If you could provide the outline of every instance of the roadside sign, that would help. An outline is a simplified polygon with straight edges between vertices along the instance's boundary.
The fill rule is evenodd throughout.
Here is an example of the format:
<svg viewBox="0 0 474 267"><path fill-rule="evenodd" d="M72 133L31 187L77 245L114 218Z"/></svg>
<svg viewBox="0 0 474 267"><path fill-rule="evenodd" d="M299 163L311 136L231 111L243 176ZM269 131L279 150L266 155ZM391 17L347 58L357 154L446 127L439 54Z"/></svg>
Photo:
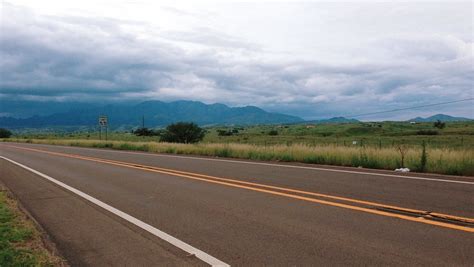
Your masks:
<svg viewBox="0 0 474 267"><path fill-rule="evenodd" d="M107 123L108 121L106 116L100 116L99 119L99 125L101 126L105 126L103 127L107 126Z"/></svg>

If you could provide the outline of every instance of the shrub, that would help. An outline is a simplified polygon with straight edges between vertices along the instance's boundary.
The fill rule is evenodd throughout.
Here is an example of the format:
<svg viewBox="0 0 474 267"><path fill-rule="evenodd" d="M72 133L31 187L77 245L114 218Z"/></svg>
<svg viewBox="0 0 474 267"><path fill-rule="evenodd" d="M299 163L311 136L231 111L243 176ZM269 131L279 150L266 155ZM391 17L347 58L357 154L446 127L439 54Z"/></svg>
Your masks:
<svg viewBox="0 0 474 267"><path fill-rule="evenodd" d="M10 138L11 134L12 135L11 131L7 130L9 129L0 128L0 138Z"/></svg>
<svg viewBox="0 0 474 267"><path fill-rule="evenodd" d="M400 166L401 168L405 168L405 159L407 152L408 149L406 145L405 145L399 144L401 145L398 145L397 149L400 154Z"/></svg>
<svg viewBox="0 0 474 267"><path fill-rule="evenodd" d="M438 131L434 130L420 130L415 133L418 135L438 135L439 133Z"/></svg>
<svg viewBox="0 0 474 267"><path fill-rule="evenodd" d="M166 130L164 132L161 137L161 141L177 143L195 143L201 141L204 137L205 133L204 130L194 123L178 122L167 126Z"/></svg>
<svg viewBox="0 0 474 267"><path fill-rule="evenodd" d="M269 131L268 135L273 136L274 136L278 135L278 131L276 130L273 130Z"/></svg>
<svg viewBox="0 0 474 267"><path fill-rule="evenodd" d="M420 172L424 172L426 171L427 159L426 144L424 140L422 143L422 154L421 154L419 170Z"/></svg>
<svg viewBox="0 0 474 267"><path fill-rule="evenodd" d="M441 120L436 120L438 121L434 122L433 126L439 129L443 129L445 127L445 123L440 121Z"/></svg>
<svg viewBox="0 0 474 267"><path fill-rule="evenodd" d="M232 136L234 133L234 131L226 130L219 129L218 131L217 129L218 136Z"/></svg>
<svg viewBox="0 0 474 267"><path fill-rule="evenodd" d="M155 136L159 135L159 132L156 132L150 129L146 128L139 128L136 130L131 132L137 136Z"/></svg>

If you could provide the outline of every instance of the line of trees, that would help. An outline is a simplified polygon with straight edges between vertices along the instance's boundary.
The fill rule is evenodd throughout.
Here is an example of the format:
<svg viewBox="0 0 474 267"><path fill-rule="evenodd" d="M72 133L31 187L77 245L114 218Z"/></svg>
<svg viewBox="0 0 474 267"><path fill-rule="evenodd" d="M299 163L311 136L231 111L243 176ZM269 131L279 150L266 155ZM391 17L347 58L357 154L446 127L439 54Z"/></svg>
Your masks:
<svg viewBox="0 0 474 267"><path fill-rule="evenodd" d="M143 127L131 132L138 136L159 136L160 140L164 142L183 143L196 143L200 141L204 138L206 131L200 127L196 124L191 122L179 122L167 126L165 130L154 130ZM0 138L9 138L12 136L12 132L9 130L4 128L0 128Z"/></svg>

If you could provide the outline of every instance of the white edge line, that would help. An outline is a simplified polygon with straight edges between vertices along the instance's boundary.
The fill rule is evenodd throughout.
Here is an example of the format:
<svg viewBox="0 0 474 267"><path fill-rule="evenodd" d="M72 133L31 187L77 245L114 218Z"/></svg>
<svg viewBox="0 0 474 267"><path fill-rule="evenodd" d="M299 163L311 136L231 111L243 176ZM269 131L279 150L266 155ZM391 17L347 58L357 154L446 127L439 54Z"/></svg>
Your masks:
<svg viewBox="0 0 474 267"><path fill-rule="evenodd" d="M234 163L257 165L277 167L290 168L301 169L316 170L334 172L347 173L363 175L369 175L385 177L390 177L406 179L413 180L421 180L430 181L451 183L466 184L474 185L474 182L453 180L431 178L410 176L404 176L400 175L388 174L365 172L332 169L316 167L312 167L289 165L275 164L271 163L257 162L223 159L219 159L196 157L183 156L152 153L139 152L133 151L123 151L103 149L82 147L62 146L58 147L75 148L81 150L101 151L115 153L131 154L144 155L158 157L162 157L179 158L199 160L208 161L216 161Z"/></svg>
<svg viewBox="0 0 474 267"><path fill-rule="evenodd" d="M230 265L180 240L148 224L136 218L113 207L81 191L72 187L49 176L22 164L12 160L1 155L0 158L1 158L10 162L46 179L53 183L62 187L95 204L125 220L154 235L190 254L194 255L201 260L213 266L230 266Z"/></svg>

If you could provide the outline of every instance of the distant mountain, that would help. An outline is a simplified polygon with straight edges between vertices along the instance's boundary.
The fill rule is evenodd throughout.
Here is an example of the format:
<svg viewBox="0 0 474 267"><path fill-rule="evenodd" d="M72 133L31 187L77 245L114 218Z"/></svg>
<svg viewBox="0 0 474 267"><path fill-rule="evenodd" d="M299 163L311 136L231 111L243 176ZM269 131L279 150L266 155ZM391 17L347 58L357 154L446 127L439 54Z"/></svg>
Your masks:
<svg viewBox="0 0 474 267"><path fill-rule="evenodd" d="M39 116L44 116L51 115L57 113L62 113L70 111L72 109L78 110L79 109L89 109L93 107L95 108L103 106L97 103L73 102L54 102L50 101L46 102L39 101L17 100L11 100L7 101L3 99L0 99L0 117L28 118L36 115Z"/></svg>
<svg viewBox="0 0 474 267"><path fill-rule="evenodd" d="M163 126L180 121L191 121L201 125L222 125L237 124L241 125L258 124L295 123L304 121L301 118L284 114L267 112L257 107L252 106L240 107L229 107L223 104L210 104L210 105L195 101L177 101L173 102L147 101L135 105L125 104L117 104L98 107L76 106L66 112L56 113L44 116L36 116L24 118L0 117L0 127L25 127L34 128L64 126L97 126L99 115L107 115L109 120L109 124L111 128L115 128L123 126L130 126L132 127L141 125L142 115L145 119L145 126L150 127Z"/></svg>
<svg viewBox="0 0 474 267"><path fill-rule="evenodd" d="M356 123L360 121L356 119L350 119L343 117L334 117L329 119L315 120L308 121L306 122L319 124L336 123Z"/></svg>
<svg viewBox="0 0 474 267"><path fill-rule="evenodd" d="M434 122L438 120L446 122L447 121L472 121L472 119L461 117L455 117L443 114L437 114L432 116L424 118L420 117L417 117L409 120L407 121L420 122Z"/></svg>

